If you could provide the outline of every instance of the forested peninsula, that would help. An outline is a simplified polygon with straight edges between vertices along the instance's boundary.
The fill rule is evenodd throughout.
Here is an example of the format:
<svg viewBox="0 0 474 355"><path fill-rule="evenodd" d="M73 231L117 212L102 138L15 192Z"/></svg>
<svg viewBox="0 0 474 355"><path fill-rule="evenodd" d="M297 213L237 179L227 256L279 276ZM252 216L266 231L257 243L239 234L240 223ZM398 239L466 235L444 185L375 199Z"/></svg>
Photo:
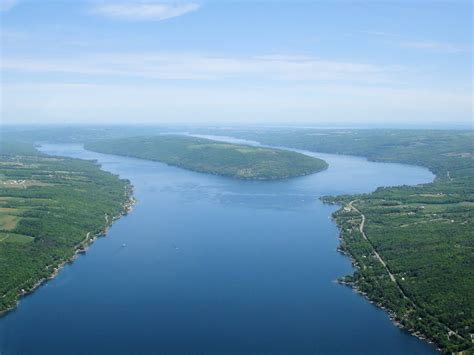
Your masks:
<svg viewBox="0 0 474 355"><path fill-rule="evenodd" d="M0 314L4 313L15 306L20 296L31 291L47 279L53 277L64 263L72 259L75 254L83 251L94 238L104 234L115 218L128 211L132 203L132 191L130 183L102 170L95 162L69 158L44 155L37 151L31 143L10 142L3 139L0 143L0 267L2 274L0 281Z"/></svg>
<svg viewBox="0 0 474 355"><path fill-rule="evenodd" d="M327 163L321 160L298 153L284 150L226 143L202 138L174 135L162 135L150 137L137 137L103 140L87 143L84 148L97 152L145 159L163 162L175 166L198 172L214 174L247 180L275 180L307 175L321 171L327 168Z"/></svg>

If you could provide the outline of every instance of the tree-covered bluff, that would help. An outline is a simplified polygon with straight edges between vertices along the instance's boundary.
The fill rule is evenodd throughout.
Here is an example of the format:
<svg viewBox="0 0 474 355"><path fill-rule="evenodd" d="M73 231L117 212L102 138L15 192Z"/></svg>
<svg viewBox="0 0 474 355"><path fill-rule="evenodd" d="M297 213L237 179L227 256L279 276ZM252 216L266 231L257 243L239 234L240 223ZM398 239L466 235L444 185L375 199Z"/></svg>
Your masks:
<svg viewBox="0 0 474 355"><path fill-rule="evenodd" d="M90 142L85 145L86 149L98 152L158 161L197 172L207 173L249 180L275 180L307 175L327 168L327 163L321 160L298 153L284 150L226 143L202 138L173 135L163 135L150 137L138 137L104 140Z"/></svg>

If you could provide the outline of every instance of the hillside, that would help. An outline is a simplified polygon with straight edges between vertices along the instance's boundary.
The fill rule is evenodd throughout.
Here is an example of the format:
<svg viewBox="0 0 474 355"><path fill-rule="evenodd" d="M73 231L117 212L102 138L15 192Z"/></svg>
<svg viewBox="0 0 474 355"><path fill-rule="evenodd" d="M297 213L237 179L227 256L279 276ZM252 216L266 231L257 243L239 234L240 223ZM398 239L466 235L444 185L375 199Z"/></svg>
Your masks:
<svg viewBox="0 0 474 355"><path fill-rule="evenodd" d="M327 165L324 161L297 153L282 150L225 143L207 139L184 136L166 135L167 136L139 137L105 140L87 143L84 148L93 151L158 161L190 170L200 172L226 176L248 180L274 180L306 175L326 169Z"/></svg>

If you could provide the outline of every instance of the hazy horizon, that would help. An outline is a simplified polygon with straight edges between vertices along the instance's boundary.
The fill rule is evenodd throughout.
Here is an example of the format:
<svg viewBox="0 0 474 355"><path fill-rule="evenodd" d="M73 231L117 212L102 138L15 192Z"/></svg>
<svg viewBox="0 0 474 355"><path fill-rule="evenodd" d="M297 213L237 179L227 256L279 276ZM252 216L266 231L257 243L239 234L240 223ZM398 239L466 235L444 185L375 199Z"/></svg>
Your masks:
<svg viewBox="0 0 474 355"><path fill-rule="evenodd" d="M4 125L35 124L254 125L265 125L458 128L472 128L472 5L470 1L297 1L197 1L87 0L74 2L60 1L0 0L1 32L1 120Z"/></svg>
<svg viewBox="0 0 474 355"><path fill-rule="evenodd" d="M293 124L289 123L285 124L257 123L246 123L230 122L221 124L217 123L207 122L194 123L192 122L170 123L106 123L97 122L77 123L62 123L58 122L46 123L4 123L0 122L0 126L7 128L29 129L38 128L42 129L55 128L114 128L125 127L176 128L202 128L225 129L242 129L246 128L267 129L312 129L331 130L338 129L361 130L370 129L381 130L470 130L474 127L474 123L465 123L415 124L403 123L398 125L394 123L384 124L351 124L322 123L312 125L308 124Z"/></svg>

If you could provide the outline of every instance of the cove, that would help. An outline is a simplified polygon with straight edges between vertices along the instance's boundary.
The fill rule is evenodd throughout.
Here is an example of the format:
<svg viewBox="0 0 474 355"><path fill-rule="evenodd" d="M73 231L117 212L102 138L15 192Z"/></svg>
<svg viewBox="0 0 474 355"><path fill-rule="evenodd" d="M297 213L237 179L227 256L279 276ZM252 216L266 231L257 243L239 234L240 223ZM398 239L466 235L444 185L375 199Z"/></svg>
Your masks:
<svg viewBox="0 0 474 355"><path fill-rule="evenodd" d="M97 160L104 169L131 180L138 201L133 211L115 223L106 237L98 239L85 254L63 268L57 277L22 299L17 309L0 319L0 354L40 354L202 353L379 354L434 354L434 348L394 326L385 313L348 288L335 283L334 279L352 272L350 259L338 253L338 229L329 217L338 207L321 204L319 196L373 191L376 187L430 182L434 177L427 169L405 165L368 162L365 158L311 153L329 162L328 171L289 180L267 182L244 181L192 172L150 161L107 155L86 151L79 145L45 145L40 149L49 154Z"/></svg>

